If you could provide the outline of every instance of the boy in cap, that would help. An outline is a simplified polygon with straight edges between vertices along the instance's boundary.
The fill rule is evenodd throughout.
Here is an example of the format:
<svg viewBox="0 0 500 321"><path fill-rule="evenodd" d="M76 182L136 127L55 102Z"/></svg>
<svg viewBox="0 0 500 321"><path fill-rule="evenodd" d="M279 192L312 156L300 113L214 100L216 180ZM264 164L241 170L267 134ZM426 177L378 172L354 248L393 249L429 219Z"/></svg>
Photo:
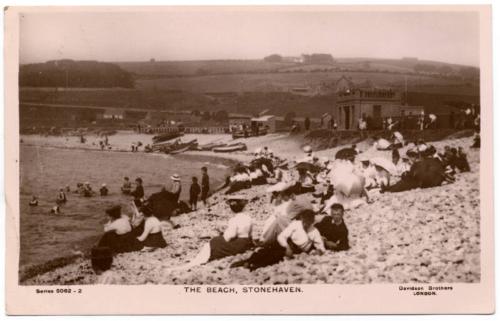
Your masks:
<svg viewBox="0 0 500 321"><path fill-rule="evenodd" d="M200 194L201 190L196 177L192 177L192 183L190 187L190 196L189 203L192 211L195 211L197 208L198 195Z"/></svg>

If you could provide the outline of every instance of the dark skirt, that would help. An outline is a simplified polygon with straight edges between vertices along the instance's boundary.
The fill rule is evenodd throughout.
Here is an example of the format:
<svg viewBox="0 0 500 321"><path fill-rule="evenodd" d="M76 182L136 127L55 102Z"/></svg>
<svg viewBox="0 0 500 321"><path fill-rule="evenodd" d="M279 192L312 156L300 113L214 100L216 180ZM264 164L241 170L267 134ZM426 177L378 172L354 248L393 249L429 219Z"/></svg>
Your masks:
<svg viewBox="0 0 500 321"><path fill-rule="evenodd" d="M225 194L229 194L240 191L240 190L247 189L251 187L251 183L247 181L243 182L238 181L231 183L231 184L229 188L225 193Z"/></svg>
<svg viewBox="0 0 500 321"><path fill-rule="evenodd" d="M163 248L167 246L167 244L163 237L162 233L160 232L156 232L158 233L150 233L147 237L142 243L143 247Z"/></svg>
<svg viewBox="0 0 500 321"><path fill-rule="evenodd" d="M130 233L135 236L133 237L138 237L143 234L145 225L145 220L143 219L141 223L136 227L133 227L131 232Z"/></svg>
<svg viewBox="0 0 500 321"><path fill-rule="evenodd" d="M137 251L141 250L143 247L141 243L137 239L135 234L131 232L125 234L119 235L114 232L115 231L110 231L105 233L101 238L97 245L100 247L106 247L110 248L113 253L121 253Z"/></svg>
<svg viewBox="0 0 500 321"><path fill-rule="evenodd" d="M273 265L283 260L284 256L285 258L286 249L276 242L259 249L251 255L247 261L248 267L252 271L262 267Z"/></svg>
<svg viewBox="0 0 500 321"><path fill-rule="evenodd" d="M210 246L211 252L210 257L210 261L220 259L229 256L231 256L243 253L252 248L252 241L248 238L238 238L231 240L228 243L223 236L219 236L210 240Z"/></svg>
<svg viewBox="0 0 500 321"><path fill-rule="evenodd" d="M262 185L267 183L267 181L265 177L263 176L261 176L257 178L252 180L251 183L253 185Z"/></svg>

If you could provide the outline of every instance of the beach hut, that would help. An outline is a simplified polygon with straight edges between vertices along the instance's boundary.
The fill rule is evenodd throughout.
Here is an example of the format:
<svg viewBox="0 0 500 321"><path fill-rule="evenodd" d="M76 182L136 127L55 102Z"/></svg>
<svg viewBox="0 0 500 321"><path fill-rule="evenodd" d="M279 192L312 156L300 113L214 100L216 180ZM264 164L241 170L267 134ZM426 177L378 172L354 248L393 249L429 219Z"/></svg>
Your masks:
<svg viewBox="0 0 500 321"><path fill-rule="evenodd" d="M257 126L259 129L259 131L264 130L266 130L267 133L271 133L276 132L276 117L273 115L265 115L260 117L252 118L251 120L252 126Z"/></svg>

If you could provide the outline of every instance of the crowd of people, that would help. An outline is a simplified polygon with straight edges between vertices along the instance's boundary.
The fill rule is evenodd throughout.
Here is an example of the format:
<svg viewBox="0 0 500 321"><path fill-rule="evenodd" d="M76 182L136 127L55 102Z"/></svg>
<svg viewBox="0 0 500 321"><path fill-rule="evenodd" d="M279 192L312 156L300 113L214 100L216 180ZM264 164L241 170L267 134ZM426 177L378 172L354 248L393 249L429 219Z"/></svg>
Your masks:
<svg viewBox="0 0 500 321"><path fill-rule="evenodd" d="M339 150L333 159L315 156L310 146L303 147L304 158L294 161L288 161L277 156L267 146L254 151L253 159L248 163L235 166L232 173L218 190L225 195L227 205L233 214L227 224L227 228L200 248L199 253L186 264L169 268L166 272L181 269L185 269L215 260L240 254L250 251L246 259L232 261L231 268L243 267L252 270L275 264L298 253L308 253L320 255L328 251L344 251L349 249L349 232L343 218L345 211L373 201L370 196L372 192L393 193L419 188L427 188L453 183L457 173L471 171L464 149L447 146L439 153L433 145L420 140L407 143L399 132L394 131L388 139L376 137L371 148L386 156L368 158L356 145ZM121 216L117 208L110 219L123 221L109 224L107 234L110 226L119 226L124 236L116 237L111 241L125 246L127 251L138 250L148 247L162 247L167 245L159 240L161 233L157 234L160 224L153 211L146 201L141 204L135 199L134 216L131 220ZM264 184L272 206L271 214L264 220L262 231L256 231L252 213L245 210L250 200L242 194L245 189ZM196 209L198 195L202 194L202 201L206 204L205 174L207 169L203 169L201 188L197 178L193 176L190 191L190 203L192 211ZM174 184L171 192L163 191L178 198L181 186ZM138 217L146 217L147 229L136 223ZM105 237L98 247L111 247ZM173 176L174 183L179 177ZM407 151L400 155L403 148ZM114 248L110 253L118 250Z"/></svg>
<svg viewBox="0 0 500 321"><path fill-rule="evenodd" d="M223 195L232 214L225 230L205 244L200 244L199 253L186 264L168 269L167 271L187 268L223 258L249 252L245 259L234 260L230 266L234 268L242 267L252 270L275 264L298 253L322 254L328 251L345 251L349 249L349 231L344 219L344 211L372 202L372 192L395 193L418 188L428 188L453 183L458 173L471 171L464 149L447 146L440 152L433 145L420 140L408 142L399 131L392 130L390 136L373 138L372 148L381 156L369 157L355 145L340 150L330 158L317 156L309 145L303 147L304 157L292 161L279 157L269 148L265 146L254 151L251 161L235 166L223 185L214 191ZM92 265L97 273L103 273L110 268L113 256L118 253L152 250L168 246L162 234L166 222L172 229L180 228L171 219L175 214L197 210L200 202L206 207L211 206L207 201L211 191L207 167L201 167L201 178L190 177L189 205L179 200L182 189L180 175L171 175L171 186L146 196L142 178L138 177L132 182L129 177L124 177L120 192L130 198L128 206L133 216L124 214L120 205L113 206L105 211L108 221L103 228L104 233L91 252ZM272 207L271 214L264 220L262 229L257 231L252 213L246 209L250 201L244 194L244 190L261 185L266 191ZM89 182L77 184L75 192L83 197L108 196L110 191L104 182L96 193ZM52 213L61 214L60 207L68 203L67 193L72 190L68 187L59 189ZM38 206L38 198L34 195L29 206ZM473 147L480 147L476 139Z"/></svg>

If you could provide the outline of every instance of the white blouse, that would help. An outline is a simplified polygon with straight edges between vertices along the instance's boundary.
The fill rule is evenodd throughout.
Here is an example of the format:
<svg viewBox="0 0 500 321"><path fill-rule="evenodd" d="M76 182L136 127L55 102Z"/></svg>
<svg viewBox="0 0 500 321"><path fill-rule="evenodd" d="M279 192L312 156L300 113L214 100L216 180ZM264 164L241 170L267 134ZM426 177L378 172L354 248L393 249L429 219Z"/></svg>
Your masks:
<svg viewBox="0 0 500 321"><path fill-rule="evenodd" d="M104 228L104 232L115 231L116 234L121 235L125 234L131 231L132 229L130 224L129 219L126 215L122 215L120 218L106 224L105 224Z"/></svg>
<svg viewBox="0 0 500 321"><path fill-rule="evenodd" d="M314 244L315 248L321 251L325 252L325 247L319 231L313 226L306 232L303 227L302 221L295 220L287 226L288 227L279 234L277 239L281 246L285 247L289 246L287 240L289 239L303 251L308 252Z"/></svg>
<svg viewBox="0 0 500 321"><path fill-rule="evenodd" d="M157 217L152 216L147 218L145 222L144 231L142 235L138 237L138 240L142 242L146 239L149 234L151 234L161 232L161 224Z"/></svg>
<svg viewBox="0 0 500 321"><path fill-rule="evenodd" d="M223 235L224 238L227 242L235 238L251 238L252 234L253 223L251 217L245 213L238 213L233 217L229 220L228 225Z"/></svg>

